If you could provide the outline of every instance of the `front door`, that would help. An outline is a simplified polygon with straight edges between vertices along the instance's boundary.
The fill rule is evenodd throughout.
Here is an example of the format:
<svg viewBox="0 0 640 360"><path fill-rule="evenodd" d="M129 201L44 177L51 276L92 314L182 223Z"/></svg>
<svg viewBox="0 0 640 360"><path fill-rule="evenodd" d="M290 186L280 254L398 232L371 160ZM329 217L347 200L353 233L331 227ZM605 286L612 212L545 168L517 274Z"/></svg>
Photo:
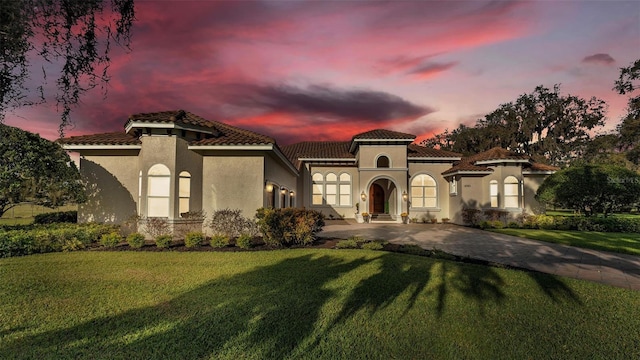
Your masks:
<svg viewBox="0 0 640 360"><path fill-rule="evenodd" d="M372 184L370 191L370 212L373 214L377 214L384 213L385 207L384 190L380 185L376 184Z"/></svg>

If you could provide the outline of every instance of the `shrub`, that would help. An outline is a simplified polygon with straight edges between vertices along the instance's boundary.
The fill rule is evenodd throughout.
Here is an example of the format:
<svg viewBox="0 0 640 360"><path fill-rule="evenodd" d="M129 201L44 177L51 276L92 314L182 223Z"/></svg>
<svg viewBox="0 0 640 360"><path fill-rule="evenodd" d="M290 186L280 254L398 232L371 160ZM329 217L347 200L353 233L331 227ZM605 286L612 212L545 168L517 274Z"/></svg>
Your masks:
<svg viewBox="0 0 640 360"><path fill-rule="evenodd" d="M66 211L64 212L55 212L39 214L34 217L34 224L41 224L64 223L77 223L77 211Z"/></svg>
<svg viewBox="0 0 640 360"><path fill-rule="evenodd" d="M165 235L160 235L156 237L155 238L155 242L157 247L160 248L169 248L172 242L172 238L171 235L163 234Z"/></svg>
<svg viewBox="0 0 640 360"><path fill-rule="evenodd" d="M145 241L145 237L141 234L136 232L128 235L126 239L129 246L136 249L140 248L144 245Z"/></svg>
<svg viewBox="0 0 640 360"><path fill-rule="evenodd" d="M187 233L184 240L185 244L186 247L191 248L196 248L201 246L204 241L205 237L203 233L201 232L191 232Z"/></svg>
<svg viewBox="0 0 640 360"><path fill-rule="evenodd" d="M480 221L481 210L472 208L466 208L462 210L462 219L464 223L470 225L474 226L478 226L480 224L481 220Z"/></svg>
<svg viewBox="0 0 640 360"><path fill-rule="evenodd" d="M362 250L363 249L372 250L382 250L383 248L383 244L379 242L373 241L369 241L371 242L366 242L361 245Z"/></svg>
<svg viewBox="0 0 640 360"><path fill-rule="evenodd" d="M508 228L512 228L517 229L521 227L519 223L514 221L510 221L507 225Z"/></svg>
<svg viewBox="0 0 640 360"><path fill-rule="evenodd" d="M313 242L317 233L321 231L324 224L324 216L319 211L294 208L275 209L269 208L261 208L257 210L258 226L263 235L265 243L271 246L279 246L297 244L309 244Z"/></svg>
<svg viewBox="0 0 640 360"><path fill-rule="evenodd" d="M230 244L230 240L228 236L219 234L217 235L213 235L211 238L210 243L211 247L218 248L222 248L226 247Z"/></svg>
<svg viewBox="0 0 640 360"><path fill-rule="evenodd" d="M161 218L152 217L150 218L146 218L145 223L145 227L146 231L149 235L155 239L157 239L159 236L171 234L171 229L167 219Z"/></svg>
<svg viewBox="0 0 640 360"><path fill-rule="evenodd" d="M241 234L236 240L236 246L243 249L250 249L253 245L252 240L252 236L251 236L247 234Z"/></svg>
<svg viewBox="0 0 640 360"><path fill-rule="evenodd" d="M203 224L206 218L206 212L201 210L199 211L192 211L184 213L181 213L181 219L175 222L174 223L174 233L177 238L185 238L189 232L203 232Z"/></svg>
<svg viewBox="0 0 640 360"><path fill-rule="evenodd" d="M500 229L504 228L504 224L502 221L498 220L493 220L488 222L491 228Z"/></svg>
<svg viewBox="0 0 640 360"><path fill-rule="evenodd" d="M109 248L113 248L120 244L121 240L122 240L121 235L117 232L112 232L108 234L105 234L101 237L100 244L105 247Z"/></svg>
<svg viewBox="0 0 640 360"><path fill-rule="evenodd" d="M339 249L356 249L359 247L357 242L355 240L351 240L350 239L346 240L341 240L336 243L336 248Z"/></svg>
<svg viewBox="0 0 640 360"><path fill-rule="evenodd" d="M241 210L237 209L233 210L229 209L216 210L212 215L212 218L209 225L215 235L224 235L229 238L233 238L239 236L243 230L246 224L246 220L242 215Z"/></svg>

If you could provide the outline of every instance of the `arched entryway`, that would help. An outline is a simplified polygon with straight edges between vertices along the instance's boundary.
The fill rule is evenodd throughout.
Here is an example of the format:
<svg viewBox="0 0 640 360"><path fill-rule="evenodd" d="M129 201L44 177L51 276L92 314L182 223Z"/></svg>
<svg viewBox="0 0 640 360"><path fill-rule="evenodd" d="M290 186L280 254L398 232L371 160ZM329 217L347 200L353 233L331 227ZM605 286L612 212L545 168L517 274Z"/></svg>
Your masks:
<svg viewBox="0 0 640 360"><path fill-rule="evenodd" d="M395 215L399 214L398 193L397 187L392 180L385 178L379 178L372 182L369 187L369 212L372 214L388 214Z"/></svg>

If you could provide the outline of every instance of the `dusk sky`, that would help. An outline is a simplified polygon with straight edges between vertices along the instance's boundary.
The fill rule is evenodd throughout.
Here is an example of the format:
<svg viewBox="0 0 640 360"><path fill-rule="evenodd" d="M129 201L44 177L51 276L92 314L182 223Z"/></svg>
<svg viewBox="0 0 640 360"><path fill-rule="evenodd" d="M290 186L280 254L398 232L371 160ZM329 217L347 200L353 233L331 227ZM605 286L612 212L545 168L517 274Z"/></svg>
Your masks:
<svg viewBox="0 0 640 360"><path fill-rule="evenodd" d="M462 123L470 125L505 102L515 101L520 94L532 92L537 85L551 87L560 82L562 93L604 99L609 105L606 130L612 130L625 112L627 97L612 90L621 68L640 58L640 1L403 1L399 2L339 1L137 1L131 53L116 48L112 55L111 78L106 99L98 88L87 94L72 114L73 127L66 130L66 135L79 135L122 130L129 114L182 109L212 120L217 120L275 137L280 145L305 140L347 140L357 133L380 127L415 134L419 140ZM53 99L46 104L8 113L5 122L55 140L60 120Z"/></svg>

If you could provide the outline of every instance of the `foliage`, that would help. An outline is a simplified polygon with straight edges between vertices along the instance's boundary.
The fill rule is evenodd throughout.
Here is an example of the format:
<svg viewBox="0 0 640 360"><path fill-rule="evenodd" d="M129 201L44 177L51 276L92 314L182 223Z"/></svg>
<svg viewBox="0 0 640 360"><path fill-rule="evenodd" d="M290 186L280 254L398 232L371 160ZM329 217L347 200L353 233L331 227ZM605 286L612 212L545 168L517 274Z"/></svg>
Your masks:
<svg viewBox="0 0 640 360"><path fill-rule="evenodd" d="M358 243L354 240L348 239L346 240L341 240L336 243L335 247L339 249L355 249L359 248Z"/></svg>
<svg viewBox="0 0 640 360"><path fill-rule="evenodd" d="M578 211L588 216L598 213L602 213L606 216L610 213L631 207L640 202L640 175L625 168L611 165L594 165L586 164L572 166L559 171L548 177L538 189L536 195L537 200L545 204Z"/></svg>
<svg viewBox="0 0 640 360"><path fill-rule="evenodd" d="M161 248L169 248L172 242L172 236L167 234L161 234L163 235L159 235L154 238L156 246L156 247Z"/></svg>
<svg viewBox="0 0 640 360"><path fill-rule="evenodd" d="M192 211L181 214L181 220L174 222L174 233L177 238L184 238L188 233L193 232L202 232L203 224L206 218L206 212L202 210L198 211Z"/></svg>
<svg viewBox="0 0 640 360"><path fill-rule="evenodd" d="M187 248L195 248L200 247L203 243L205 239L204 233L200 232L191 232L186 234L184 241Z"/></svg>
<svg viewBox="0 0 640 360"><path fill-rule="evenodd" d="M532 155L538 161L548 162L555 165L561 165L570 160L578 158L583 154L590 138L590 131L604 124L606 105L603 101L594 97L588 100L572 95L560 95L560 85L555 85L552 90L540 85L532 93L521 95L516 101L500 105L498 109L478 120L473 128L462 124L452 132L446 131L422 142L426 147L435 147L468 155L485 151L495 147L500 147Z"/></svg>
<svg viewBox="0 0 640 360"><path fill-rule="evenodd" d="M212 236L210 242L210 246L214 248L222 248L227 247L230 243L230 238L226 235L221 234L217 234Z"/></svg>
<svg viewBox="0 0 640 360"><path fill-rule="evenodd" d="M110 232L112 233L102 235L100 242L101 245L108 248L113 248L117 246L121 243L122 239L121 235L117 232Z"/></svg>
<svg viewBox="0 0 640 360"><path fill-rule="evenodd" d="M51 252L80 250L94 243L98 242L102 235L113 232L116 228L112 225L96 224L70 224L58 224L36 225L4 227L0 227L0 257L8 257Z"/></svg>
<svg viewBox="0 0 640 360"><path fill-rule="evenodd" d="M640 217L622 217L616 216L602 217L590 216L592 217L578 216L561 216L539 215L530 215L525 217L522 223L512 222L508 224L508 228L538 229L547 230L571 230L587 232L608 232L631 233L640 233Z"/></svg>
<svg viewBox="0 0 640 360"><path fill-rule="evenodd" d="M107 72L110 62L110 52L113 41L128 50L130 39L130 32L134 17L134 0L59 1L41 0L0 1L0 58L3 65L0 69L0 124L3 120L7 109L46 101L45 86L48 76L53 75L58 76L55 82L57 87L55 97L58 107L62 109L60 131L61 135L68 122L71 109L85 92L99 85L106 92L109 77ZM39 93L39 99L31 99L28 93ZM42 73L42 80L33 78L32 74ZM34 71L33 66L45 62L46 66L38 66L38 71Z"/></svg>
<svg viewBox="0 0 640 360"><path fill-rule="evenodd" d="M166 218L159 218L153 217L151 218L146 218L144 224L146 232L153 238L156 239L160 236L167 235L171 235L171 230L170 225Z"/></svg>
<svg viewBox="0 0 640 360"><path fill-rule="evenodd" d="M41 224L64 223L77 223L77 211L67 211L63 212L57 212L45 213L39 214L34 217L34 224Z"/></svg>
<svg viewBox="0 0 640 360"><path fill-rule="evenodd" d="M254 220L242 216L242 211L238 209L222 209L214 212L211 221L209 222L209 226L212 230L213 234L218 235L224 235L231 239L239 236L242 234L247 234L254 237L258 231L257 226Z"/></svg>
<svg viewBox="0 0 640 360"><path fill-rule="evenodd" d="M57 144L42 138L38 135L13 127L0 124L0 158L4 161L0 162L0 216L19 203L29 201L35 204L53 208L70 202L81 203L86 199L84 186L81 182L79 171L66 152Z"/></svg>
<svg viewBox="0 0 640 360"><path fill-rule="evenodd" d="M247 234L241 234L238 238L237 236L235 243L237 247L244 249L250 249L253 245L252 241L253 237Z"/></svg>
<svg viewBox="0 0 640 360"><path fill-rule="evenodd" d="M131 248L138 249L143 247L145 243L145 236L139 233L132 233L127 236L126 240L128 244Z"/></svg>
<svg viewBox="0 0 640 360"><path fill-rule="evenodd" d="M286 208L282 209L264 208L259 208L256 215L259 228L263 235L265 243L272 246L279 246L297 244L307 245L312 243L315 239L316 234L321 231L325 224L323 214L317 211L298 208Z"/></svg>
<svg viewBox="0 0 640 360"><path fill-rule="evenodd" d="M382 243L377 241L370 241L362 244L361 247L362 249L373 250L382 250L384 247Z"/></svg>
<svg viewBox="0 0 640 360"><path fill-rule="evenodd" d="M624 151L627 159L637 165L640 165L640 95L630 96L628 102L627 113L622 122L618 125L617 129L619 137L619 144L622 151ZM620 69L619 79L615 83L615 90L620 94L630 94L640 87L640 58L631 65Z"/></svg>
<svg viewBox="0 0 640 360"><path fill-rule="evenodd" d="M475 226L479 225L480 221L479 217L481 216L482 211L478 209L472 208L464 208L461 213L462 217L464 223L467 224Z"/></svg>

